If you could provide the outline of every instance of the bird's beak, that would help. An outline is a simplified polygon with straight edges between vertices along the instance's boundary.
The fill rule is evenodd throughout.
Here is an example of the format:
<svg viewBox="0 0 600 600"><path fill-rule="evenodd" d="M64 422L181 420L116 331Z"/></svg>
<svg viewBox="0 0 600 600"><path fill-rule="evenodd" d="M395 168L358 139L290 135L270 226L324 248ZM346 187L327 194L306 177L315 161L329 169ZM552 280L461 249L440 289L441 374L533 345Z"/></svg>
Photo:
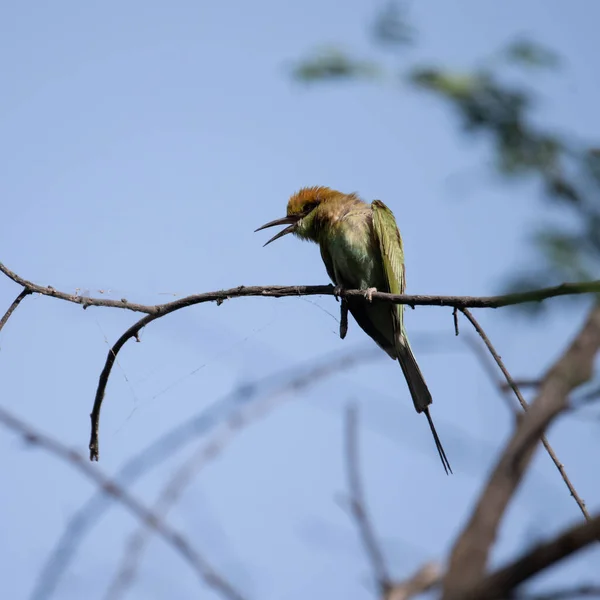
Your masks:
<svg viewBox="0 0 600 600"><path fill-rule="evenodd" d="M279 225L289 225L266 242L263 247L280 238L288 234L293 232L299 219L299 216L287 216L282 218L274 220L263 225L254 231L256 232L271 227Z"/></svg>

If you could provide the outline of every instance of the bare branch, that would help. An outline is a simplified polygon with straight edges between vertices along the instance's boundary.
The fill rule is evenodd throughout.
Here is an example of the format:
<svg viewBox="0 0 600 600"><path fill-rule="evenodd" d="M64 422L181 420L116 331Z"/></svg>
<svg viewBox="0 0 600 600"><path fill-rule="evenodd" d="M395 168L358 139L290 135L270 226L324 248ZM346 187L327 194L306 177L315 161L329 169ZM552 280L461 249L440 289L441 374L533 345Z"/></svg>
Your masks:
<svg viewBox="0 0 600 600"><path fill-rule="evenodd" d="M351 404L347 407L345 423L345 456L351 513L355 520L359 535L372 568L374 578L382 597L386 597L392 586L388 570L366 507L364 489L360 473L359 456L358 418L356 406Z"/></svg>
<svg viewBox="0 0 600 600"><path fill-rule="evenodd" d="M93 482L107 494L111 496L124 506L147 527L151 528L159 535L188 563L206 585L212 588L222 596L231 600L245 600L243 596L222 576L216 572L203 556L199 554L182 534L173 529L123 488L97 470L80 455L57 440L38 431L0 406L0 423L18 434L29 443L36 445L69 464Z"/></svg>
<svg viewBox="0 0 600 600"><path fill-rule="evenodd" d="M229 299L241 297L270 297L274 298L317 295L325 295L345 297L364 297L364 290L336 290L333 285L267 286L240 286L230 289L191 295L168 303L155 305L144 305L130 302L126 299L118 300L80 296L59 291L50 286L40 286L22 278L0 263L0 271L12 280L30 291L81 305L85 308L92 306L118 308L145 313L149 315L166 314L185 307L207 302L222 302ZM415 295L397 295L374 291L371 298L374 300L413 306L433 306L463 308L497 308L531 302L539 302L550 298L568 295L593 294L600 293L600 280L577 283L564 283L560 285L526 292L503 295L477 297L465 296Z"/></svg>
<svg viewBox="0 0 600 600"><path fill-rule="evenodd" d="M483 575L490 549L495 539L500 522L508 504L516 490L532 458L539 439L553 419L566 407L568 396L571 391L591 378L594 358L600 348L600 305L594 305L583 326L567 350L549 370L543 378L537 395L528 412L518 424L490 477L468 522L455 544L451 554L448 574L444 581L444 600L464 598L467 591L473 589Z"/></svg>
<svg viewBox="0 0 600 600"><path fill-rule="evenodd" d="M0 320L0 332L14 311L25 297L32 293L27 289L23 289L19 295L15 299L7 310L6 312Z"/></svg>
<svg viewBox="0 0 600 600"><path fill-rule="evenodd" d="M463 309L462 312L472 324L484 342L495 361L502 372L510 389L514 392L523 410L527 412L530 407L522 395L516 383L511 376L497 352L481 326L468 309ZM545 449L559 472L571 495L574 499L583 515L586 520L590 520L590 515L583 500L579 495L567 474L563 464L558 458L554 450L550 444L546 436L542 434L541 441Z"/></svg>
<svg viewBox="0 0 600 600"><path fill-rule="evenodd" d="M570 528L552 540L538 545L505 567L488 576L470 593L462 597L466 600L484 599L489 600L501 600L507 597L512 590L528 579L561 560L579 551L600 537L600 514L588 521Z"/></svg>
<svg viewBox="0 0 600 600"><path fill-rule="evenodd" d="M346 297L357 296L364 298L364 290L339 290L331 285L326 286L260 287L240 287L218 292L212 292L190 296L165 304L147 308L148 314L130 327L117 341L109 351L99 380L91 416L91 431L89 447L91 461L99 460L99 417L108 379L118 353L129 339L139 339L139 332L152 321L189 306L211 301L222 301L229 298L249 296L272 297L311 295L320 294ZM444 296L419 296L397 295L374 292L373 299L410 305L447 306L463 309L468 306L479 307L499 307L521 302L538 300L568 293L585 293L596 289L594 285L600 286L600 281L593 284L568 284L527 293L483 298ZM565 289L572 290L565 293Z"/></svg>

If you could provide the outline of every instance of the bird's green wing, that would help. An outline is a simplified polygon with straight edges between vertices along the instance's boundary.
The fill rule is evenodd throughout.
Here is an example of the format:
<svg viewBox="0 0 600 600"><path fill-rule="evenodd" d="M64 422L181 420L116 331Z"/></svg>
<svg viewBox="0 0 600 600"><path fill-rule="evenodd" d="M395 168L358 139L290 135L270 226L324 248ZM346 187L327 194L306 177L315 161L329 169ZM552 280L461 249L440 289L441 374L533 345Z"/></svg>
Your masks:
<svg viewBox="0 0 600 600"><path fill-rule="evenodd" d="M391 310L394 333L394 339L396 354L409 388L415 409L426 414L438 452L446 472L451 472L451 468L429 412L429 406L432 402L432 397L411 349L408 339L404 332L403 319L403 305L392 305ZM387 208L383 202L377 200L372 202L373 222L374 230L380 249L383 264L383 268L390 292L394 294L403 294L405 289L405 270L403 246L400 234L393 213Z"/></svg>
<svg viewBox="0 0 600 600"><path fill-rule="evenodd" d="M374 231L379 244L385 275L390 293L395 294L403 294L405 289L405 270L403 244L393 213L383 202L376 200L371 203L373 214L373 221ZM392 309L395 313L398 330L395 334L400 335L403 331L403 305L393 305Z"/></svg>

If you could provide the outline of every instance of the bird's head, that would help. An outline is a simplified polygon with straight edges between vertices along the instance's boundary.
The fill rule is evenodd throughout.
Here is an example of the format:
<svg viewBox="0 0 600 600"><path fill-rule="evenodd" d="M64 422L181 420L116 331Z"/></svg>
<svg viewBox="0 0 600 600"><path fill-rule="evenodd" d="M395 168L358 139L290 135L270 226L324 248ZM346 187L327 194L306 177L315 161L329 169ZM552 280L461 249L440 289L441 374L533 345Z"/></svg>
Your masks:
<svg viewBox="0 0 600 600"><path fill-rule="evenodd" d="M260 227L256 231L279 225L289 225L264 244L265 246L285 235L292 233L303 239L317 241L319 231L323 224L323 219L327 213L326 206L331 206L346 195L342 193L324 186L316 186L301 189L290 197L287 207L287 213L285 217L271 221Z"/></svg>

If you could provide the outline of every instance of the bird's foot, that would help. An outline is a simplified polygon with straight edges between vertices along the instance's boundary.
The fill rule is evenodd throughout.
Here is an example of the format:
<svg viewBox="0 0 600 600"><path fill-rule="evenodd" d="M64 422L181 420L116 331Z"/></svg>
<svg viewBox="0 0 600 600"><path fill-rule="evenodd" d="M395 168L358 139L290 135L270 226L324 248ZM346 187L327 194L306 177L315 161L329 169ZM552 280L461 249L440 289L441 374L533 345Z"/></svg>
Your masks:
<svg viewBox="0 0 600 600"><path fill-rule="evenodd" d="M339 302L340 297L344 289L342 286L336 285L334 286L333 287L333 294L337 302L338 301Z"/></svg>
<svg viewBox="0 0 600 600"><path fill-rule="evenodd" d="M365 298L370 302L372 302L372 294L375 292L377 292L377 288L373 287L372 287L365 290L364 293Z"/></svg>

